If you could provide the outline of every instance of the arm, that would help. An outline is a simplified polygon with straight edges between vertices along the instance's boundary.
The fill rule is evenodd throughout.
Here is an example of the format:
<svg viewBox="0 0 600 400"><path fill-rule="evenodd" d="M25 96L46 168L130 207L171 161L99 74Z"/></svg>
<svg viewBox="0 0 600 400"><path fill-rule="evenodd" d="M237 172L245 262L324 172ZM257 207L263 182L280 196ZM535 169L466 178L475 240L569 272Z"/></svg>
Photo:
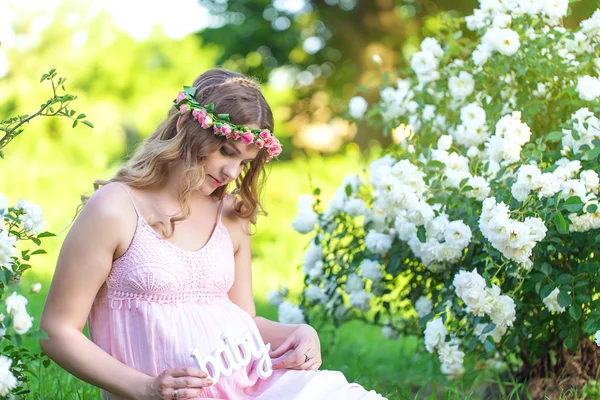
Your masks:
<svg viewBox="0 0 600 400"><path fill-rule="evenodd" d="M102 188L89 200L66 237L60 252L55 272L41 320L41 329L47 333L48 338L40 341L41 349L52 359L66 370L79 378L125 398L143 399L161 398L160 388L155 387L155 378L130 368L105 352L85 336L82 332L96 294L105 281L111 269L112 262L116 251L127 247L135 229L135 214L127 196L123 189L113 185ZM169 386L169 395L173 389Z"/></svg>
<svg viewBox="0 0 600 400"><path fill-rule="evenodd" d="M121 207L109 207L109 200L115 201L118 194L111 188L103 188L90 199L68 233L62 246L41 320L41 329L47 333L48 339L40 341L41 348L46 354L70 373L92 384L106 389L113 393L129 398L138 398L141 394L136 391L145 387L149 377L124 365L109 355L84 336L82 332L94 298L110 272L113 256L119 244L119 232L131 231L131 220L124 217ZM116 204L125 204L121 200Z"/></svg>
<svg viewBox="0 0 600 400"><path fill-rule="evenodd" d="M321 364L320 346L317 332L307 324L284 324L256 316L256 312L252 288L251 251L251 236L249 232L249 221L238 219L236 226L240 238L238 247L235 252L235 281L228 293L230 300L247 312L254 320L261 336L265 343L270 343L272 347L271 357L278 357L293 349L291 354L280 362L274 365L274 368L317 369ZM310 354L311 362L305 363L305 354Z"/></svg>

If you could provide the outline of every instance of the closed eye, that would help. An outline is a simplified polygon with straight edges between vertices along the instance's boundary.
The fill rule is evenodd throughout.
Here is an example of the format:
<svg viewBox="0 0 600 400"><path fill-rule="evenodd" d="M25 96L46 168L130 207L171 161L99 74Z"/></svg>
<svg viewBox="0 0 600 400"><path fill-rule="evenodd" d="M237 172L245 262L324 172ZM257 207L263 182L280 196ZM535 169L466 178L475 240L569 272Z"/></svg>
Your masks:
<svg viewBox="0 0 600 400"><path fill-rule="evenodd" d="M234 153L229 151L226 146L222 146L220 149L221 154L228 156L234 156ZM247 168L249 166L250 162L249 161L245 161L241 163L241 164L243 168Z"/></svg>

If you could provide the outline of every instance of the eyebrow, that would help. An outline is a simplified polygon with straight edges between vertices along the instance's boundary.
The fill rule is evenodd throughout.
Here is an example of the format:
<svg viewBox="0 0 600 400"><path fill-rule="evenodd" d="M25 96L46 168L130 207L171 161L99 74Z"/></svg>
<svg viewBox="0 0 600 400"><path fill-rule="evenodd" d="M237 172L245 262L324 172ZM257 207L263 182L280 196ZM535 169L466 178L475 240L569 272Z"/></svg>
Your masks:
<svg viewBox="0 0 600 400"><path fill-rule="evenodd" d="M235 151L238 155L239 155L243 154L241 152L236 145L233 144L228 142L228 143ZM247 160L253 161L256 159L254 158L247 158Z"/></svg>

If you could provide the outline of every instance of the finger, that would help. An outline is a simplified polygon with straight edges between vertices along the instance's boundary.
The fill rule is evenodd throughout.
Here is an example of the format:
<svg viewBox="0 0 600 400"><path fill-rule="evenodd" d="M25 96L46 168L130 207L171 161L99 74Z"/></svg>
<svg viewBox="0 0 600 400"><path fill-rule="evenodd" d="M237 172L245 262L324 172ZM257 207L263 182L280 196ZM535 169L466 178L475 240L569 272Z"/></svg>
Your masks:
<svg viewBox="0 0 600 400"><path fill-rule="evenodd" d="M187 376L189 377L173 378L173 388L200 388L213 385L213 380L209 378L204 378L206 379L194 377Z"/></svg>
<svg viewBox="0 0 600 400"><path fill-rule="evenodd" d="M178 367L174 368L166 369L165 374L174 377L184 377L188 376L202 378L207 378L208 374L200 369L193 367Z"/></svg>
<svg viewBox="0 0 600 400"><path fill-rule="evenodd" d="M317 363L320 365L321 360L320 357L311 357L310 353L307 353L308 357L309 357L308 361L306 361L299 365L294 367L289 368L291 369L302 370L306 370L310 369L311 366Z"/></svg>
<svg viewBox="0 0 600 400"><path fill-rule="evenodd" d="M164 400L179 399L191 399L196 398L201 396L203 392L203 389L185 389L179 388L181 389L171 389L167 391L163 392L162 396Z"/></svg>
<svg viewBox="0 0 600 400"><path fill-rule="evenodd" d="M280 361L277 364L273 365L273 369L292 369L295 367L302 365L305 361L306 357L305 356L309 349L304 346L303 347L299 347Z"/></svg>
<svg viewBox="0 0 600 400"><path fill-rule="evenodd" d="M314 371L318 371L323 362L319 361L311 365L308 369Z"/></svg>
<svg viewBox="0 0 600 400"><path fill-rule="evenodd" d="M293 341L294 341L293 337L289 336L277 349L272 350L269 354L270 358L275 358L279 357L283 355L289 350L292 348Z"/></svg>

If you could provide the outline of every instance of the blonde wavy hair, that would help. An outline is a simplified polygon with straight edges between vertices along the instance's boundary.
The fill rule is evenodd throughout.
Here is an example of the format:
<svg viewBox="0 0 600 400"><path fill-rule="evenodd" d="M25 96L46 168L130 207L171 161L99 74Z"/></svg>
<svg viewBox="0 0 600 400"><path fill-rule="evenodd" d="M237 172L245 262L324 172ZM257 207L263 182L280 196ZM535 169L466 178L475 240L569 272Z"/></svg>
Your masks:
<svg viewBox="0 0 600 400"><path fill-rule="evenodd" d="M94 182L94 191L111 182L121 182L135 188L142 189L163 184L172 165L183 161L184 171L182 190L177 196L182 212L170 218L170 228L167 232L164 223L148 221L152 225L156 225L165 237L173 236L175 223L189 218L191 211L189 204L189 198L193 192L201 187L206 175L203 167L209 154L219 150L227 139L223 137L214 135L212 129L205 129L187 113L177 129L178 111L172 106L167 117L159 126L156 131L141 144L129 161L124 164L111 180L98 180ZM205 72L195 79L193 86L197 87L195 98L201 104L205 105L213 102L215 106L215 114L229 114L232 124L247 125L255 124L272 132L274 127L272 112L257 83L238 73L217 68ZM256 224L257 213L266 214L259 201L266 180L265 165L267 155L266 148L261 148L256 157L242 172L235 181L236 188L234 192L237 196L233 209L240 218L248 219L252 224ZM215 189L211 196L218 200L227 195L227 187L223 186ZM82 205L90 198L82 195Z"/></svg>

